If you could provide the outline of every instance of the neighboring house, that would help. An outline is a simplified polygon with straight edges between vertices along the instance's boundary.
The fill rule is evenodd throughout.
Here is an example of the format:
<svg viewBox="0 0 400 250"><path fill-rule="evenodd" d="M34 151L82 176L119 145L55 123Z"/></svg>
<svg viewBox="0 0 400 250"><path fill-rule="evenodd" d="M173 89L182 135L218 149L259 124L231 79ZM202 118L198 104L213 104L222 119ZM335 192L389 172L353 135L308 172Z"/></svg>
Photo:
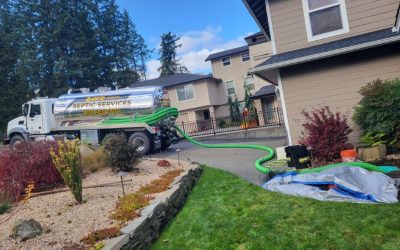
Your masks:
<svg viewBox="0 0 400 250"><path fill-rule="evenodd" d="M353 109L361 98L358 92L363 85L376 79L392 79L400 77L400 58L399 7L399 0L242 0L264 34L271 39L272 49L272 56L252 68L249 72L273 83L278 86L281 98L283 111L290 144L297 144L302 134L304 118L301 114L303 110L308 111L321 106L328 105L334 111L339 111L347 116L350 124L354 131L349 138L352 143L358 143L361 131L357 125L352 122Z"/></svg>
<svg viewBox="0 0 400 250"><path fill-rule="evenodd" d="M234 100L236 96L241 103L244 100L245 92L244 86L247 85L251 90L256 109L259 114L259 120L261 127L270 120L276 121L276 112L272 112L280 106L275 93L275 86L264 79L253 75L248 75L249 69L264 61L272 55L272 51L271 44L267 38L261 31L245 38L248 45L211 54L206 58L206 62L210 60L214 77L221 79L225 87L224 93L225 97L223 101L227 102L229 96ZM220 108L220 114L228 117L229 113L228 105Z"/></svg>
<svg viewBox="0 0 400 250"><path fill-rule="evenodd" d="M178 108L180 114L177 121L180 123L183 122L193 122L207 120L215 116L218 112L219 108L225 104L225 99L223 95L224 91L223 83L219 80L210 75L184 74L176 74L168 76L144 81L132 84L132 87L149 86L155 85L164 87L167 91L172 106Z"/></svg>

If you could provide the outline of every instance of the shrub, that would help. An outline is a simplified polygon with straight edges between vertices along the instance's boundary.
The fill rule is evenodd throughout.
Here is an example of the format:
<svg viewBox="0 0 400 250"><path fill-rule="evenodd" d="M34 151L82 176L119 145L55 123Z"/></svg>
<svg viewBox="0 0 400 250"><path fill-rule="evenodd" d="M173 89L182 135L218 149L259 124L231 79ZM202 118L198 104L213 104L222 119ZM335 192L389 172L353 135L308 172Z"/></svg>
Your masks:
<svg viewBox="0 0 400 250"><path fill-rule="evenodd" d="M85 237L81 239L81 242L87 245L93 245L97 242L103 240L119 236L121 235L120 228L116 227L109 227L111 228L107 228L94 231Z"/></svg>
<svg viewBox="0 0 400 250"><path fill-rule="evenodd" d="M50 152L55 166L60 173L65 183L69 188L73 195L75 199L78 203L82 203L82 182L81 163L79 147L79 140L74 140L72 141L58 141L58 150L52 149Z"/></svg>
<svg viewBox="0 0 400 250"><path fill-rule="evenodd" d="M338 112L334 114L330 110L328 106L308 112L303 111L306 121L303 125L307 135L298 142L312 149L314 160L319 163L323 163L335 161L335 159L340 158L340 151L352 148L352 145L348 143L348 134L352 131L347 123L347 118Z"/></svg>
<svg viewBox="0 0 400 250"><path fill-rule="evenodd" d="M137 146L128 143L125 136L120 134L115 134L107 139L106 143L103 145L106 153L106 162L111 168L114 172L125 171L132 171L133 167L139 163L141 156L137 151Z"/></svg>
<svg viewBox="0 0 400 250"><path fill-rule="evenodd" d="M160 160L157 162L157 166L164 167L170 167L172 166L170 162L167 160Z"/></svg>
<svg viewBox="0 0 400 250"><path fill-rule="evenodd" d="M100 147L100 148L91 152L86 153L82 155L81 154L82 166L83 174L93 173L106 168L107 166L107 161L106 154L104 150L104 148Z"/></svg>
<svg viewBox="0 0 400 250"><path fill-rule="evenodd" d="M400 137L400 79L382 81L383 80L378 79L361 88L359 92L363 98L355 108L355 112L352 118L355 122L359 124L366 134L366 137L364 141L370 144L398 144Z"/></svg>
<svg viewBox="0 0 400 250"><path fill-rule="evenodd" d="M45 141L41 142L27 142L19 144L15 150L7 149L2 149L0 153L0 189L8 193L13 201L19 200L28 182L33 182L35 186L35 190L39 190L52 187L62 182L62 178L54 166L50 153L50 149L53 147L57 148L59 146L54 142Z"/></svg>
<svg viewBox="0 0 400 250"><path fill-rule="evenodd" d="M141 187L137 192L123 196L119 201L116 206L115 212L110 217L117 220L126 221L133 220L141 215L136 211L142 208L149 204L149 203L154 197L150 195L157 193L167 190L169 186L177 176L179 176L183 172L182 168L177 170L169 171L161 176L157 179L146 185Z"/></svg>

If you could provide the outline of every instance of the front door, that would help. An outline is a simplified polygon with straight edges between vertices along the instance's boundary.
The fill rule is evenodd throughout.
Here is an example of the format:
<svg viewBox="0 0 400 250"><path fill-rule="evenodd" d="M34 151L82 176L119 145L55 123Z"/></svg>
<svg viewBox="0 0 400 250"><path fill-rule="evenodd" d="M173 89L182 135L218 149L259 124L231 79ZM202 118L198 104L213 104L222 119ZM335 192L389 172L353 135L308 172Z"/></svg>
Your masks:
<svg viewBox="0 0 400 250"><path fill-rule="evenodd" d="M274 122L276 117L275 110L275 106L274 97L269 97L271 98L266 98L262 100L263 106L264 119L266 123L266 124L270 124Z"/></svg>
<svg viewBox="0 0 400 250"><path fill-rule="evenodd" d="M40 134L42 130L42 121L43 121L41 113L41 104L36 104L32 103L30 106L27 122L28 131L33 134Z"/></svg>

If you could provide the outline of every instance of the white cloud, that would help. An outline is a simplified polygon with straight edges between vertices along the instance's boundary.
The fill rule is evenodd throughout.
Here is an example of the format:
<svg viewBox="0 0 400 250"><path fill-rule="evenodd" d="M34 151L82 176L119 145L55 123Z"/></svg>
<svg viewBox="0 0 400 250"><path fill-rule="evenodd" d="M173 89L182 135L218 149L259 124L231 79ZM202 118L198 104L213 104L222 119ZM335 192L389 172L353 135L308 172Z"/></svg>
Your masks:
<svg viewBox="0 0 400 250"><path fill-rule="evenodd" d="M153 79L158 77L159 76L159 72L157 71L160 66L160 62L158 60L152 59L146 63L147 71L147 79Z"/></svg>
<svg viewBox="0 0 400 250"><path fill-rule="evenodd" d="M182 34L181 33L179 42L183 45L177 51L177 55L181 63L189 69L193 73L209 73L212 71L210 62L205 62L206 57L211 54L221 51L230 49L241 46L246 45L244 38L247 34L228 41L224 40L219 34L222 30L221 27L215 27L208 26L204 30L196 31L189 31ZM148 74L147 74L149 79L155 78L159 76L159 72L156 70L159 68L160 64L158 60L153 59L147 63Z"/></svg>

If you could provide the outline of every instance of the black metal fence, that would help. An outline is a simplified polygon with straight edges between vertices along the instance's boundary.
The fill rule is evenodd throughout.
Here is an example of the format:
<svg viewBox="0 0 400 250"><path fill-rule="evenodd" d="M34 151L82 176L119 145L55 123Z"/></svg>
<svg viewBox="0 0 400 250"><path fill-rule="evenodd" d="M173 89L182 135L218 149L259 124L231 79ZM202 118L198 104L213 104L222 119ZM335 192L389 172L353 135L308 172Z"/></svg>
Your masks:
<svg viewBox="0 0 400 250"><path fill-rule="evenodd" d="M211 118L207 120L201 120L193 122L182 122L177 124L184 132L191 136L214 134L232 131L241 130L246 130L259 127L264 127L282 125L284 121L283 120L283 114L281 109L273 109L262 112L252 113L248 115L231 116L215 118Z"/></svg>

